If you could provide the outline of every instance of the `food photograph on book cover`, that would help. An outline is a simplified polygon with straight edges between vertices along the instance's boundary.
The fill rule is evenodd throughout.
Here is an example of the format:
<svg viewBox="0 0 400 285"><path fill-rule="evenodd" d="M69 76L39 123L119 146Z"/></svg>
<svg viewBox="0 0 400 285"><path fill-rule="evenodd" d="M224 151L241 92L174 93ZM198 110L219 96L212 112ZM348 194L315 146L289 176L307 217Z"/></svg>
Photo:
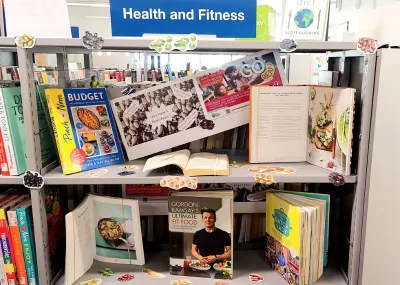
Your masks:
<svg viewBox="0 0 400 285"><path fill-rule="evenodd" d="M317 165L342 173L348 172L349 165L349 161L348 157L351 156L352 130L353 119L354 97L349 94L341 94L341 89L337 90L333 89L317 88L311 87L310 96L309 116L308 121L308 136L309 140L308 147L308 155L307 160Z"/></svg>
<svg viewBox="0 0 400 285"><path fill-rule="evenodd" d="M131 205L112 204L110 203L94 200L93 205L94 220L95 226L96 255L111 258L129 260L137 260L134 236L133 219L132 215L133 211Z"/></svg>
<svg viewBox="0 0 400 285"><path fill-rule="evenodd" d="M168 202L168 210L170 237L170 274L180 276L199 277L221 279L232 279L232 274L233 263L232 254L232 230L231 199L223 198L211 198L179 196L170 196Z"/></svg>
<svg viewBox="0 0 400 285"><path fill-rule="evenodd" d="M186 130L197 126L205 119L203 110L194 86L193 79L184 81L151 91L142 92L128 99L124 99L113 104L113 107L116 112L119 122L122 127L122 136L128 146L132 146L137 145Z"/></svg>
<svg viewBox="0 0 400 285"><path fill-rule="evenodd" d="M281 77L282 73L281 64L277 55L273 52L264 51L245 58L237 60L223 66L218 70L197 78L198 83L201 90L206 110L213 117L219 117L228 115L235 112L239 112L249 106L250 86L259 84L264 85L269 85L280 86L285 83L283 78Z"/></svg>

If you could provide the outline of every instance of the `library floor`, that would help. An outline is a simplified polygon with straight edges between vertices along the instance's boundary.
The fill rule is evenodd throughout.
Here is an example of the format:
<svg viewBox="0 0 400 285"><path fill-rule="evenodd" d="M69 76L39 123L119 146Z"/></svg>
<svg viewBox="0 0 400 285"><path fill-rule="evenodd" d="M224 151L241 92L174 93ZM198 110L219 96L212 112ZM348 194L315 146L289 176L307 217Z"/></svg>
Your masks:
<svg viewBox="0 0 400 285"><path fill-rule="evenodd" d="M180 279L188 279L194 284L209 285L213 285L218 281L217 279L174 276L169 274L169 260L167 250L162 252L146 254L146 264L143 266L139 266L112 264L94 261L94 263L90 270L79 279L74 285L91 279L98 278L102 279L101 285L120 284L117 280L119 277L127 273L133 274L135 278L125 284L138 284L165 285L170 284L170 281ZM265 279L259 284L284 285L288 283L265 264L262 250L241 250L239 251L234 251L233 258L233 268L234 280L221 280L231 285L236 285L249 284L254 283L249 280L248 275L251 273L256 273L262 275ZM329 267L324 269L323 277L314 284L318 285L347 285L339 270ZM149 276L142 272L143 268L151 269L166 276L166 278L157 279L153 277ZM107 267L112 269L115 274L110 277L100 275L98 271ZM55 284L60 285L64 285L64 278L63 277Z"/></svg>

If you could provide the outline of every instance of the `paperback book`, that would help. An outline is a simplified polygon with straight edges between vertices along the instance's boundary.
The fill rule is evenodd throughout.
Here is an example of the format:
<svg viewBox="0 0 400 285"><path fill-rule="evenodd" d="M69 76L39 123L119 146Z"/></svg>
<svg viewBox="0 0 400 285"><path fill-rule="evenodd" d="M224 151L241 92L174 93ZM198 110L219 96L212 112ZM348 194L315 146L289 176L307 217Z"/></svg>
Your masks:
<svg viewBox="0 0 400 285"><path fill-rule="evenodd" d="M259 85L251 89L249 163L296 162L306 161L312 164L346 175L350 175L350 166L352 151L355 88L335 88L304 86L294 86L272 87L266 88Z"/></svg>
<svg viewBox="0 0 400 285"><path fill-rule="evenodd" d="M232 191L204 191L198 192L191 191L189 192L172 192L168 200L168 220L170 235L170 274L173 275L222 279L231 279L233 270L232 239L233 220L232 199Z"/></svg>
<svg viewBox="0 0 400 285"><path fill-rule="evenodd" d="M225 154L220 154L208 153L204 152L191 154L189 150L183 149L185 150L181 150L152 157L147 160L145 166L144 164L143 172L152 170L171 165L175 165L179 167L182 171L185 176L217 175L229 175L229 169L230 169L228 156Z"/></svg>
<svg viewBox="0 0 400 285"><path fill-rule="evenodd" d="M93 260L111 263L141 265L145 264L138 201L127 199L96 196L90 194L77 208L65 216L66 230L67 234L66 241L65 285L71 285L85 273L93 264Z"/></svg>
<svg viewBox="0 0 400 285"><path fill-rule="evenodd" d="M291 285L300 285L311 284L315 282L322 276L327 254L327 242L325 238L327 234L329 226L327 223L329 211L327 202L330 196L321 194L312 198L302 193L279 191L271 191L266 194L266 228L267 244L265 253L267 264L286 280Z"/></svg>
<svg viewBox="0 0 400 285"><path fill-rule="evenodd" d="M114 164L122 163L124 159L114 121L111 117L111 110L105 88L91 89L78 89L46 89L46 97L55 138L62 167L64 174L69 174L102 167Z"/></svg>
<svg viewBox="0 0 400 285"><path fill-rule="evenodd" d="M135 93L111 100L111 104L116 122L129 159L133 160L142 157L170 148L220 133L248 123L248 118L250 86L258 84L269 85L286 85L286 80L280 59L279 54L271 51L262 51L257 53L226 64L220 67L158 85Z"/></svg>
<svg viewBox="0 0 400 285"><path fill-rule="evenodd" d="M20 87L12 87L10 88L0 88L0 120L1 124L0 153L6 153L0 157L2 157L1 164L2 175L18 175L27 171L26 142L22 102L21 89ZM51 136L43 107L39 95L40 90L36 88L36 94L38 115L40 135L42 160L42 164L46 165L56 160L56 151Z"/></svg>

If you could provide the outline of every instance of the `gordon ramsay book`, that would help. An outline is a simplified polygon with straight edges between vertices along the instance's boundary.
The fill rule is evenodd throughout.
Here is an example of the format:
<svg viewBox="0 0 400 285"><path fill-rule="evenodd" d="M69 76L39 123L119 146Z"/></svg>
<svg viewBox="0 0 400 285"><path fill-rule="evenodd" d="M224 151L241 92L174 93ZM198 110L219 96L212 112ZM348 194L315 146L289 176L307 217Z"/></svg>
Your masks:
<svg viewBox="0 0 400 285"><path fill-rule="evenodd" d="M105 88L78 88L76 89L46 89L46 97L51 121L62 167L64 174L69 174L102 167L114 164L122 163L124 159L114 121L113 122L110 106Z"/></svg>
<svg viewBox="0 0 400 285"><path fill-rule="evenodd" d="M232 205L233 198L232 191L203 191L199 192L190 191L186 192L171 192L168 201L168 219L170 235L170 275L224 279L231 279L233 270L232 240L233 224L233 203Z"/></svg>
<svg viewBox="0 0 400 285"><path fill-rule="evenodd" d="M71 285L92 267L94 260L111 263L138 265L144 265L145 261L144 256L139 207L137 200L88 195L84 201L73 211L69 213L65 216L66 230L66 242L65 285Z"/></svg>

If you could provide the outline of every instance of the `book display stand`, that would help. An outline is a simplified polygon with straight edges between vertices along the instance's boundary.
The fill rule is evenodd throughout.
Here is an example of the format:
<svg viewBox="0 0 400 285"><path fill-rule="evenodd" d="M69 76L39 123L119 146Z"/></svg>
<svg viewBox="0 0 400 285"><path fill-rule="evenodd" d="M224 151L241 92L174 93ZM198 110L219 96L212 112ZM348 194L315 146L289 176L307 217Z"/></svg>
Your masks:
<svg viewBox="0 0 400 285"><path fill-rule="evenodd" d="M340 86L356 88L353 148L351 163L351 175L345 176L345 186L337 187L339 199L336 201L343 210L339 228L335 234L340 235L340 253L333 253L340 261L337 266L329 265L317 285L361 285L360 272L361 264L360 257L363 252L363 237L365 230L364 220L367 214L366 204L368 197L368 179L371 119L374 115L373 105L374 95L374 80L379 74L379 68L376 68L377 55L365 55L357 51L357 44L352 42L298 42L297 53L326 53L328 60L328 70L342 72ZM138 165L135 175L122 176L118 174L121 170L118 165L107 166L108 172L99 177L90 177L84 172L68 175L64 175L60 167L52 165L42 168L36 99L33 61L35 53L49 53L56 54L59 73L59 88L66 88L69 80L67 58L69 54L83 54L87 75L92 69L91 52L83 47L80 39L52 39L38 38L33 49L16 48L12 38L0 38L0 50L16 51L18 60L21 82L28 165L28 170L40 172L46 185L91 185L114 184L159 184L161 178L165 176L164 170L160 169L149 172L142 172L146 160L142 159L125 162L125 165ZM44 190L31 188L31 193L39 284L63 284L63 277L51 280L46 214L44 206ZM260 273L269 284L288 284L264 263L263 250L235 249L234 254L237 261L233 280L228 280L228 284L246 284L250 273ZM221 53L252 53L262 50L279 51L279 42L219 40L199 40L196 52ZM146 253L146 263L144 267L124 265L117 265L113 267L116 276L133 273L137 284L148 282L139 272L144 268L150 268L165 275L165 279L150 280L150 284L168 284L177 277L169 275L167 252ZM303 162L296 163L280 163L279 165L296 168L296 173L288 175L273 175L276 183L313 183L317 184L330 183L329 176L331 171ZM140 51L144 53L144 73L147 77L147 61L151 39L105 39L102 50ZM230 167L230 176L198 176L198 183L254 183L254 173L248 171L248 167L240 168ZM139 202L140 216L168 215L167 202ZM234 213L265 213L265 202L234 202ZM0 184L15 185L22 185L23 180L21 176L1 176ZM99 277L98 268L107 267L96 263L79 281L83 281ZM247 155L243 156L239 151L231 150L228 154L230 162L247 163ZM196 284L210 284L208 279L196 280ZM104 276L102 284L115 284ZM290 62L286 62L286 71L290 66Z"/></svg>

